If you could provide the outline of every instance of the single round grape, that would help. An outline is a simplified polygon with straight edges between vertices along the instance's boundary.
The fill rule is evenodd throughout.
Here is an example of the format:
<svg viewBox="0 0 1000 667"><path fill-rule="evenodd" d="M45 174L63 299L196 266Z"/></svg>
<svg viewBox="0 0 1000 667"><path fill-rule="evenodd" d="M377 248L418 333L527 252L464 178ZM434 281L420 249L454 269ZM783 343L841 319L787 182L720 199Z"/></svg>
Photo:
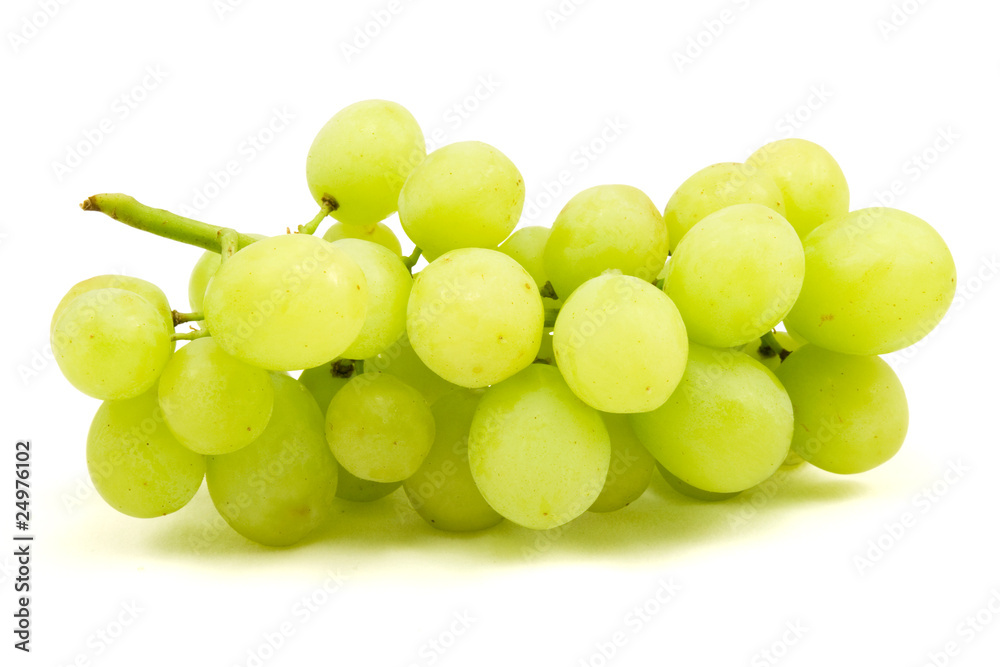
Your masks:
<svg viewBox="0 0 1000 667"><path fill-rule="evenodd" d="M557 369L545 364L533 364L515 376L487 390L474 414L469 437L468 454L473 478L486 501L502 516L524 527L543 530L563 525L585 512L599 496L607 478L611 449L608 433L599 413L578 399L564 382Z"/></svg>
<svg viewBox="0 0 1000 667"><path fill-rule="evenodd" d="M520 173L514 164L499 150L485 143L470 141L447 145L431 153L410 175L399 196L399 217L404 231L430 261L449 251L459 248L475 247L495 249L511 232L519 221L525 198L525 186Z"/></svg>
<svg viewBox="0 0 1000 667"><path fill-rule="evenodd" d="M402 252L400 242L391 229L381 222L371 227L362 227L336 222L322 235L325 240L332 242L347 238L353 238L368 241L383 246L395 254L401 256Z"/></svg>
<svg viewBox="0 0 1000 667"><path fill-rule="evenodd" d="M844 354L869 355L885 354L908 347L921 339L941 321L952 301L956 288L956 268L949 249L938 233L920 218L898 210L886 208L869 208L854 212L816 228L805 240L806 274L801 294L786 319L788 327L812 343Z"/></svg>
<svg viewBox="0 0 1000 667"><path fill-rule="evenodd" d="M681 315L670 299L654 286L635 277L618 274L607 274L587 281L567 299L555 322L553 346L557 364L567 384L579 398L592 407L604 412L629 413L650 411L662 405L677 386L684 372L687 357L688 339Z"/></svg>
<svg viewBox="0 0 1000 667"><path fill-rule="evenodd" d="M172 321L168 324L159 310L137 293L116 288L102 288L85 292L65 306L52 332L52 349L60 369L72 385L85 394L103 400L121 400L135 397L148 391L157 381L174 349Z"/></svg>
<svg viewBox="0 0 1000 667"><path fill-rule="evenodd" d="M533 362L540 347L544 318L544 310L538 288L528 272L508 256L493 250L469 248L451 251L431 263L415 279L407 311L407 331L414 350L428 367L449 382L469 388L484 387L501 381L513 375Z"/></svg>
<svg viewBox="0 0 1000 667"><path fill-rule="evenodd" d="M760 204L784 215L785 207L781 190L771 177L763 170L741 163L720 163L704 168L687 179L672 195L664 211L664 216L669 232L671 253L675 250L688 231L708 215L727 207L739 204Z"/></svg>
<svg viewBox="0 0 1000 667"><path fill-rule="evenodd" d="M207 455L227 454L247 446L263 432L272 412L274 397L271 380L267 371L244 363L225 353L212 338L201 338L189 342L174 354L164 370L159 383L159 400L167 425L180 443L197 453Z"/></svg>
<svg viewBox="0 0 1000 667"><path fill-rule="evenodd" d="M632 425L637 436L655 458L672 474L695 488L714 493L733 493L753 487L770 477L786 458L791 444L793 425L792 405L784 389L772 373L748 356L734 350L715 350L692 343L689 352L688 365L680 385L663 406L651 412L632 415Z"/></svg>
<svg viewBox="0 0 1000 667"><path fill-rule="evenodd" d="M738 496L742 492L718 493L709 492L697 488L683 481L672 474L657 461L656 466L659 471L670 487L680 494L687 497L703 501L713 502L722 501Z"/></svg>
<svg viewBox="0 0 1000 667"><path fill-rule="evenodd" d="M792 444L793 451L809 462L827 471L842 474L860 473L881 465L895 455L902 445L908 426L908 407L903 387L890 366L878 357L852 356L828 351L813 345L806 345L789 356L778 369L777 376L787 390L795 412L795 428Z"/></svg>
<svg viewBox="0 0 1000 667"><path fill-rule="evenodd" d="M289 234L258 241L240 251L222 265L209 285L204 304L206 323L214 338L226 352L248 363L270 370L295 370L313 367L340 356L355 339L365 322L368 296L367 282L361 268L344 251L321 239L305 234Z"/></svg>
<svg viewBox="0 0 1000 667"><path fill-rule="evenodd" d="M331 399L326 418L326 435L331 450L342 467L356 477L377 482L390 483L404 480L416 472L434 443L435 421L430 408L422 394L394 376L376 372L356 376Z"/></svg>
<svg viewBox="0 0 1000 667"><path fill-rule="evenodd" d="M639 498L649 486L654 468L655 460L636 437L626 415L603 413L602 418L609 434L611 450L610 464L605 482L600 494L588 510L592 512L610 512L622 509Z"/></svg>
<svg viewBox="0 0 1000 667"><path fill-rule="evenodd" d="M333 116L317 134L309 151L306 164L307 183L313 198L321 205L328 202L336 205L331 215L344 224L368 227L384 219L396 211L401 189L415 167L425 159L426 150L423 134L416 120L406 109L397 103L381 100L367 100L350 105Z"/></svg>
<svg viewBox="0 0 1000 667"><path fill-rule="evenodd" d="M540 288L544 286L549 280L545 271L544 262L544 251L551 232L551 228L540 226L527 226L517 230L499 246L498 250L518 262L532 277Z"/></svg>
<svg viewBox="0 0 1000 667"><path fill-rule="evenodd" d="M330 518L338 481L338 467L325 441L322 414L309 392L295 379L280 373L272 373L271 378L274 395L274 407L267 428L253 443L233 453L208 458L207 483L214 505L225 520L236 532L257 543L272 546L286 546L298 542Z"/></svg>
<svg viewBox="0 0 1000 667"><path fill-rule="evenodd" d="M436 528L449 531L474 531L489 528L502 521L502 517L485 501L472 476L468 455L468 440L472 419L483 392L459 389L444 396L435 403L432 409L437 427L434 443L428 455L415 474L402 483L411 505L421 517Z"/></svg>
<svg viewBox="0 0 1000 667"><path fill-rule="evenodd" d="M557 216L544 251L544 268L558 296L564 301L580 285L610 269L616 269L627 275L636 276L648 282L653 280L662 267L668 255L669 248L667 227L657 208L644 192L628 185L603 185L587 189L573 197Z"/></svg>
<svg viewBox="0 0 1000 667"><path fill-rule="evenodd" d="M157 393L154 389L134 398L104 402L97 411L90 428L87 440L87 465L94 487L110 506L127 515L140 518L152 518L177 511L191 500L199 488L205 475L205 458L180 444L166 426L157 402Z"/></svg>
<svg viewBox="0 0 1000 667"><path fill-rule="evenodd" d="M60 301L53 314L50 324L50 335L54 331L57 321L69 304L82 294L98 289L109 288L115 288L135 293L147 300L161 315L164 321L173 329L173 313L166 296L161 289L152 283L138 278L121 275L100 275L80 282L73 286Z"/></svg>
<svg viewBox="0 0 1000 667"><path fill-rule="evenodd" d="M409 270L398 255L384 247L370 242L356 239L343 239L333 242L333 246L342 250L356 262L364 274L368 289L368 303L365 322L354 341L341 353L342 357L350 359L363 359L376 355L397 340L406 331L406 311L413 280Z"/></svg>
<svg viewBox="0 0 1000 667"><path fill-rule="evenodd" d="M762 338L758 338L748 343L741 348L740 351L762 364L772 372L775 372L782 361L780 355L774 351L764 343ZM793 352L801 346L800 342L795 341L791 336L784 332L776 331L773 335L783 349L789 352Z"/></svg>
<svg viewBox="0 0 1000 667"><path fill-rule="evenodd" d="M365 361L365 368L371 371L380 371L397 377L422 393L429 404L433 404L437 399L455 389L457 385L450 383L428 368L415 352L407 335L403 334L397 341L375 356Z"/></svg>
<svg viewBox="0 0 1000 667"><path fill-rule="evenodd" d="M772 209L756 204L746 204L728 207L709 215L689 231L669 262L663 290L675 303L683 318L691 341L714 347L730 347L741 346L760 337L781 321L793 306L802 286L805 263L802 245L792 226Z"/></svg>
<svg viewBox="0 0 1000 667"><path fill-rule="evenodd" d="M850 196L847 181L842 170L832 155L819 145L802 139L788 138L767 144L753 153L747 161L748 166L761 170L771 177L781 192L785 207L783 214L803 240L816 227L826 221L838 218L848 213Z"/></svg>
<svg viewBox="0 0 1000 667"><path fill-rule="evenodd" d="M217 252L206 250L200 257L193 268L188 282L188 297L192 311L196 313L203 313L204 299L208 285L218 270L221 264L221 255ZM249 234L249 236L257 240L263 240L266 236L255 234Z"/></svg>

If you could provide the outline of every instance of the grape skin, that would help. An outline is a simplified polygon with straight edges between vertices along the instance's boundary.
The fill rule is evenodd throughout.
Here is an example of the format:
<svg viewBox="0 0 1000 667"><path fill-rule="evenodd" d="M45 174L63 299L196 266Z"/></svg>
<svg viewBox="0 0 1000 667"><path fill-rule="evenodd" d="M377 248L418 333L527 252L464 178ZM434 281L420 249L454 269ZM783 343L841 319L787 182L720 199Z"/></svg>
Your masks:
<svg viewBox="0 0 1000 667"><path fill-rule="evenodd" d="M79 282L70 289L58 304L53 314L50 325L50 335L54 330L58 319L72 301L81 295L97 289L110 288L116 288L136 293L150 303L161 315L164 321L168 323L173 329L173 314L167 298L161 289L152 283L138 278L122 275L100 275Z"/></svg>
<svg viewBox="0 0 1000 667"><path fill-rule="evenodd" d="M442 396L459 387L442 378L427 367L414 350L405 332L398 340L375 356L365 361L365 369L384 372L397 377L422 393L429 404L433 404Z"/></svg>
<svg viewBox="0 0 1000 667"><path fill-rule="evenodd" d="M500 245L498 250L512 258L528 271L539 287L544 286L549 280L545 271L544 262L544 253L545 247L551 233L551 229L543 226L526 226L517 230Z"/></svg>
<svg viewBox="0 0 1000 667"><path fill-rule="evenodd" d="M636 437L627 416L619 414L602 413L602 418L609 434L611 449L609 469L601 493L587 511L602 513L620 510L638 499L649 486L656 461Z"/></svg>
<svg viewBox="0 0 1000 667"><path fill-rule="evenodd" d="M207 458L207 484L215 507L234 531L253 541L270 546L285 546L297 543L330 518L337 485L339 469L324 439L322 414L311 395L299 382L281 373L272 373L274 408L267 428L253 443L233 453Z"/></svg>
<svg viewBox="0 0 1000 667"><path fill-rule="evenodd" d="M94 486L105 501L116 510L132 517L151 518L175 512L188 503L200 487L205 474L205 458L180 444L166 426L157 401L157 392L155 388L137 397L118 401L104 401L95 415L87 439L87 465Z"/></svg>
<svg viewBox="0 0 1000 667"><path fill-rule="evenodd" d="M326 232L323 236L324 240L332 242L347 238L360 239L381 245L397 255L402 255L401 245L398 239L389 227L382 223L378 223L369 228L362 227L336 222Z"/></svg>

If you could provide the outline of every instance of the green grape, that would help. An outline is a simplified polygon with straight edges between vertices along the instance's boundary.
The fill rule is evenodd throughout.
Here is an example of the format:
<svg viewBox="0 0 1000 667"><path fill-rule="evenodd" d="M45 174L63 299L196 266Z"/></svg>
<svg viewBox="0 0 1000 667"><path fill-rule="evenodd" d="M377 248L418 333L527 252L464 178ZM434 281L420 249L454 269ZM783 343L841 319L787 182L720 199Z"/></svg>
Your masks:
<svg viewBox="0 0 1000 667"><path fill-rule="evenodd" d="M160 288L150 282L137 278L121 275L101 275L79 282L69 290L56 307L50 323L50 335L54 332L57 321L65 310L78 296L97 289L110 288L120 289L138 294L150 303L160 314L165 322L173 329L173 314L167 298Z"/></svg>
<svg viewBox="0 0 1000 667"><path fill-rule="evenodd" d="M416 473L402 484L411 505L419 515L434 527L449 531L475 531L491 527L502 521L502 517L486 502L473 479L468 456L468 438L473 417L483 392L459 389L444 396L434 404L432 410L437 427L434 443L428 455Z"/></svg>
<svg viewBox="0 0 1000 667"><path fill-rule="evenodd" d="M201 338L190 342L175 353L164 370L159 382L159 400L167 425L180 443L197 453L207 455L227 454L247 446L262 433L271 415L274 397L271 380L267 371L244 363L225 353L212 338Z"/></svg>
<svg viewBox="0 0 1000 667"><path fill-rule="evenodd" d="M906 435L908 423L908 409L903 387L890 366L878 357L852 356L828 351L813 345L806 345L789 356L776 373L786 389L795 411L795 429L792 442L793 452L825 471L843 474L852 474L867 471L889 460L900 448Z"/></svg>
<svg viewBox="0 0 1000 667"><path fill-rule="evenodd" d="M756 204L744 204L725 208L708 216L689 231L669 262L663 290L673 300L684 319L690 339L701 344L719 348L741 346L762 336L782 320L792 307L802 286L805 263L802 245L792 226L772 209Z"/></svg>
<svg viewBox="0 0 1000 667"><path fill-rule="evenodd" d="M399 218L405 233L421 249L428 260L433 260L450 250L469 247L496 248L513 230L520 217L525 197L524 182L516 166L500 151L485 143L469 141L447 145L431 153L410 175L399 196Z"/></svg>
<svg viewBox="0 0 1000 667"><path fill-rule="evenodd" d="M738 496L742 492L718 493L708 492L690 485L678 478L672 474L658 462L656 462L656 467L667 482L676 492L687 497L703 501L713 502L722 501Z"/></svg>
<svg viewBox="0 0 1000 667"><path fill-rule="evenodd" d="M205 251L193 267L188 284L188 297L192 312L199 313L203 312L204 298L209 283L218 270L221 264L221 255L213 251ZM249 236L257 240L263 240L266 236L255 234L249 234Z"/></svg>
<svg viewBox="0 0 1000 667"><path fill-rule="evenodd" d="M558 296L564 300L580 285L610 269L616 269L627 275L636 276L648 282L653 280L667 258L669 248L667 228L659 211L647 195L634 187L623 185L603 185L587 189L573 197L557 216L544 251L544 268Z"/></svg>
<svg viewBox="0 0 1000 667"><path fill-rule="evenodd" d="M782 324L785 328L785 332L791 340L793 340L797 345L799 347L808 343L806 339L796 332L795 332L793 328L788 326L787 322Z"/></svg>
<svg viewBox="0 0 1000 667"><path fill-rule="evenodd" d="M740 351L767 367L771 372L775 372L782 361L780 356L766 344L762 338L758 338L741 347ZM785 332L777 331L772 333L778 342L787 352L793 352L802 345Z"/></svg>
<svg viewBox="0 0 1000 667"><path fill-rule="evenodd" d="M849 209L849 188L843 172L833 157L819 145L802 139L789 138L767 144L751 155L746 164L750 167L761 170L771 177L781 192L785 207L783 213L803 240L816 227L824 222L846 215Z"/></svg>
<svg viewBox="0 0 1000 667"><path fill-rule="evenodd" d="M741 163L721 163L709 166L690 177L673 193L664 210L664 216L669 232L671 253L675 250L688 231L707 216L724 208L738 204L760 204L784 215L785 207L781 190L771 177L761 170Z"/></svg>
<svg viewBox="0 0 1000 667"><path fill-rule="evenodd" d="M626 415L603 413L602 418L609 434L611 450L610 464L605 482L600 494L588 510L592 512L612 512L623 508L639 498L646 490L651 480L655 460L636 437Z"/></svg>
<svg viewBox="0 0 1000 667"><path fill-rule="evenodd" d="M474 414L469 437L468 454L473 477L484 498L502 516L522 526L539 530L554 528L569 522L587 510L599 496L607 478L611 448L608 433L599 413L578 399L564 382L556 368L545 364L532 364L515 376L487 390Z"/></svg>
<svg viewBox="0 0 1000 667"><path fill-rule="evenodd" d="M87 439L87 465L94 487L110 506L127 515L139 518L152 518L177 511L191 500L199 488L205 475L205 459L179 443L164 423L157 401L157 393L154 389L139 396L124 400L103 402L95 415Z"/></svg>
<svg viewBox="0 0 1000 667"><path fill-rule="evenodd" d="M299 382L282 373L271 373L275 403L270 420L262 434L251 444L233 453L207 458L207 484L213 503L226 522L237 532L252 541L271 546L286 546L298 542L330 518L338 481L338 467L326 444L323 431L323 417L311 395Z"/></svg>
<svg viewBox="0 0 1000 667"><path fill-rule="evenodd" d="M346 107L333 116L316 135L308 154L306 168L307 183L314 199L320 204L331 202L337 206L330 215L348 225L369 227L395 212L402 187L411 173L425 159L426 149L423 134L415 119L405 108L396 103L380 100L366 100Z"/></svg>
<svg viewBox="0 0 1000 667"><path fill-rule="evenodd" d="M365 362L365 367L370 370L384 372L397 377L422 393L429 404L433 404L438 398L458 387L445 380L428 368L415 352L406 333L395 342L395 343Z"/></svg>
<svg viewBox="0 0 1000 667"><path fill-rule="evenodd" d="M363 359L376 355L397 340L405 332L407 306L413 279L409 270L398 255L384 247L371 242L355 239L340 239L331 245L342 250L356 262L364 274L368 288L368 304L365 322L354 341L341 354L345 359Z"/></svg>
<svg viewBox="0 0 1000 667"><path fill-rule="evenodd" d="M430 407L421 393L394 376L376 372L356 376L331 399L326 418L326 435L331 450L341 466L353 475L362 479L385 483L400 482L415 473L427 455L434 441L435 423Z"/></svg>
<svg viewBox="0 0 1000 667"><path fill-rule="evenodd" d="M687 357L688 339L681 316L671 300L653 285L634 277L618 274L607 274L587 281L568 298L555 323L553 345L557 364L567 384L581 400L600 411L619 413L645 412L661 406L677 386L684 372Z"/></svg>
<svg viewBox="0 0 1000 667"><path fill-rule="evenodd" d="M326 414L333 396L349 382L351 376L339 373L335 366L335 362L330 362L322 366L304 370L298 379L312 394L324 415ZM401 486L402 482L383 483L360 479L341 467L339 473L336 497L355 502L370 502L385 497Z"/></svg>
<svg viewBox="0 0 1000 667"><path fill-rule="evenodd" d="M402 255L401 243L389 227L382 223L378 223L370 228L362 227L336 222L322 235L325 240L332 242L347 238L360 239L381 245L397 255Z"/></svg>
<svg viewBox="0 0 1000 667"><path fill-rule="evenodd" d="M538 352L536 358L551 364L555 364L554 342L553 328L545 328L543 331L542 342Z"/></svg>
<svg viewBox="0 0 1000 667"><path fill-rule="evenodd" d="M632 415L632 425L638 438L665 468L685 483L698 489L714 493L730 493L745 490L767 479L777 470L789 452L793 429L792 405L786 392L772 373L748 356L734 350L715 350L692 343L689 352L688 365L680 385L663 406L651 412Z"/></svg>
<svg viewBox="0 0 1000 667"><path fill-rule="evenodd" d="M135 397L148 391L157 381L174 349L172 322L165 322L161 311L137 293L116 288L102 288L85 292L65 306L52 332L52 349L60 369L72 385L85 394L103 400L121 400Z"/></svg>
<svg viewBox="0 0 1000 667"><path fill-rule="evenodd" d="M544 251L551 232L551 228L540 226L527 226L517 230L499 246L498 250L512 258L528 271L539 287L543 286L549 281L544 266Z"/></svg>
<svg viewBox="0 0 1000 667"><path fill-rule="evenodd" d="M329 362L324 365L304 370L297 379L314 397L321 411L325 415L330 402L335 394L348 383L351 377L350 373L344 374L340 373L335 365L337 362Z"/></svg>
<svg viewBox="0 0 1000 667"><path fill-rule="evenodd" d="M806 273L801 295L786 319L786 325L810 342L833 351L865 356L890 353L909 346L921 339L941 321L952 301L956 287L956 268L949 249L938 233L923 220L902 211L886 208L870 208L854 212L816 228L805 240Z"/></svg>
<svg viewBox="0 0 1000 667"><path fill-rule="evenodd" d="M446 253L426 267L415 279L407 311L407 331L414 350L430 369L448 381L469 388L484 387L501 381L513 375L533 362L540 346L544 321L544 310L538 288L528 272L510 257L494 250L467 248Z"/></svg>
<svg viewBox="0 0 1000 667"><path fill-rule="evenodd" d="M344 251L321 239L305 234L289 234L258 241L244 248L222 265L209 285L204 304L206 323L214 338L227 353L250 364L272 370L296 370L317 366L341 355L359 334L365 321L368 296L367 284L362 270Z"/></svg>

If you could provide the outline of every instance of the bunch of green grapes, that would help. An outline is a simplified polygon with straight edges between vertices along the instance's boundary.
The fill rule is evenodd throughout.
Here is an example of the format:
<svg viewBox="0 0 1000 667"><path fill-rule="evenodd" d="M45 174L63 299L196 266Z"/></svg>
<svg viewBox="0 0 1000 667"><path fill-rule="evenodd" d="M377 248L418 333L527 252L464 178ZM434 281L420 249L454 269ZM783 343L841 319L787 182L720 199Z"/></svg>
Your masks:
<svg viewBox="0 0 1000 667"><path fill-rule="evenodd" d="M272 236L248 235L147 207L124 195L94 195L82 205L138 228L201 248L187 284L192 313L177 312L161 289L137 277L101 275L75 284L55 307L50 327L54 358L72 386L101 401L87 437L87 464L96 489L111 507L129 516L149 518L181 510L205 480L214 508L237 533L256 543L283 547L321 533L326 522L378 499L442 531L485 531L504 520L530 530L556 529L589 511L604 516L644 502L655 469L687 503L725 501L802 465L838 474L859 474L889 461L902 447L910 419L902 384L881 356L923 339L944 317L955 293L956 266L944 239L922 219L888 207L850 211L847 178L829 151L800 138L772 142L745 161L713 164L682 182L661 210L645 192L628 185L595 186L571 196L549 226L519 226L526 186L518 168L496 147L473 140L446 145L428 154L415 117L397 103L369 99L344 108L319 130L306 157L306 183L320 211L305 225L275 222ZM395 212L405 237L393 233Z"/></svg>

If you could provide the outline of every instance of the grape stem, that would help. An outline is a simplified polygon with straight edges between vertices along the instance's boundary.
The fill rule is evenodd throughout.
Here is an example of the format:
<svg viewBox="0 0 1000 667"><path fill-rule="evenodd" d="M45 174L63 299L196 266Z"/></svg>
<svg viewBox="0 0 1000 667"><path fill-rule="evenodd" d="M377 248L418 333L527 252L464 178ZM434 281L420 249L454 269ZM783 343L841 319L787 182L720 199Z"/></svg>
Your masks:
<svg viewBox="0 0 1000 667"><path fill-rule="evenodd" d="M553 287L552 283L548 280L540 289L540 293L543 298L547 298L555 300L559 298Z"/></svg>
<svg viewBox="0 0 1000 667"><path fill-rule="evenodd" d="M655 281L654 280L654 285L659 289L662 291L664 287L665 283L665 278L662 278Z"/></svg>
<svg viewBox="0 0 1000 667"><path fill-rule="evenodd" d="M311 221L298 227L298 233L303 234L314 234L320 225L330 214L330 213L338 208L334 200L323 199L325 200L319 212Z"/></svg>
<svg viewBox="0 0 1000 667"><path fill-rule="evenodd" d="M205 320L203 313L183 313L176 310L172 310L173 326L176 327L181 324L189 322L200 321Z"/></svg>
<svg viewBox="0 0 1000 667"><path fill-rule="evenodd" d="M761 339L761 346L760 350L763 354L765 349L770 353L763 356L779 356L782 363L792 352L783 348L774 335L773 331L768 331Z"/></svg>
<svg viewBox="0 0 1000 667"><path fill-rule="evenodd" d="M212 225L175 214L168 211L147 206L124 194L108 193L91 196L79 206L85 211L95 211L103 213L116 220L132 227L160 236L208 250L221 253L223 249L222 239L226 232L232 232L236 239L236 250L241 249L256 241L253 237L222 227Z"/></svg>
<svg viewBox="0 0 1000 667"><path fill-rule="evenodd" d="M416 246L411 254L403 259L405 266L412 272L412 270L420 258L422 253L422 249Z"/></svg>
<svg viewBox="0 0 1000 667"><path fill-rule="evenodd" d="M183 340L190 341L205 337L210 337L212 333L207 329L197 329L188 333L173 334L171 337L171 341L178 341Z"/></svg>

